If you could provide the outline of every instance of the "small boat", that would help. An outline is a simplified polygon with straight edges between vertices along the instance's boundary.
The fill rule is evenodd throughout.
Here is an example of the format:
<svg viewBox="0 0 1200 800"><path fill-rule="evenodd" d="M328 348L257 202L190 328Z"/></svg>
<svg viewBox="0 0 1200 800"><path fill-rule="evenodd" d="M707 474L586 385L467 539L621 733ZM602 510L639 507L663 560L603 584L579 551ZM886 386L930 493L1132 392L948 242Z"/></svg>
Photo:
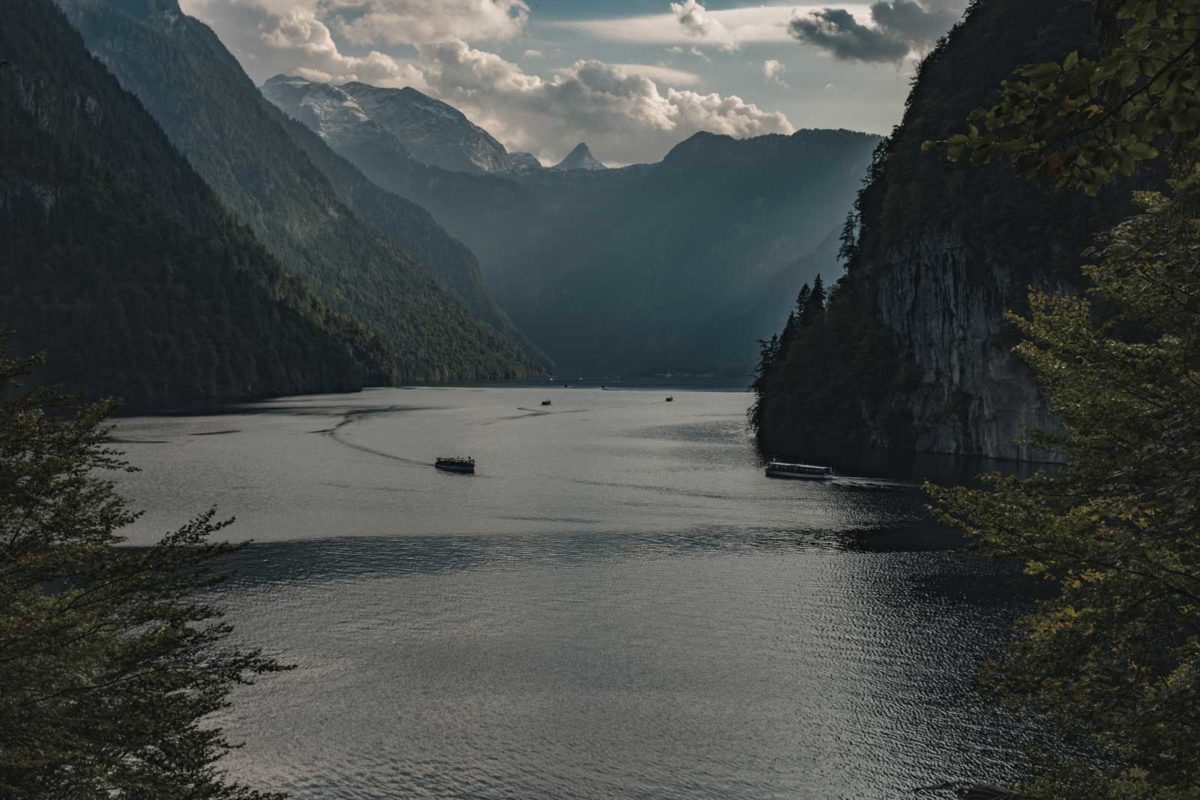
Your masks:
<svg viewBox="0 0 1200 800"><path fill-rule="evenodd" d="M550 400L545 400L541 402L542 407L543 406L548 406L552 405L552 401Z"/></svg>
<svg viewBox="0 0 1200 800"><path fill-rule="evenodd" d="M438 457L435 462L436 469L443 471L461 474L475 474L475 462L473 458L450 457Z"/></svg>
<svg viewBox="0 0 1200 800"><path fill-rule="evenodd" d="M673 396L670 396L666 397L665 402L669 402L667 403L673 402L674 399Z"/></svg>
<svg viewBox="0 0 1200 800"><path fill-rule="evenodd" d="M765 472L766 477L790 479L813 480L825 480L832 479L834 475L832 468L826 466L792 463L783 462L773 459L767 464Z"/></svg>

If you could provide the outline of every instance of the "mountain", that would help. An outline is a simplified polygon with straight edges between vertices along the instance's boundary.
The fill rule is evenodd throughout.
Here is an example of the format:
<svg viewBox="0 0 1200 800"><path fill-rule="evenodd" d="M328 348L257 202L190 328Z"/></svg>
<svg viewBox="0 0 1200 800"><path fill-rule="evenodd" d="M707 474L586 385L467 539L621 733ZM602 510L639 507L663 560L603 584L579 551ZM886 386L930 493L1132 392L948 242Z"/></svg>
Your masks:
<svg viewBox="0 0 1200 800"><path fill-rule="evenodd" d="M381 187L419 203L477 253L489 286L520 328L568 374L652 374L666 371L726 374L739 380L751 371L757 340L782 324L800 283L836 269L835 242L878 137L844 131L810 131L744 140L701 133L675 147L661 163L614 169L539 169L501 175L474 175L432 167L409 156L406 145L377 122L343 87L333 87L296 78L280 78L263 85L264 94L294 119L301 121ZM584 163L590 158L585 145L574 154Z"/></svg>
<svg viewBox="0 0 1200 800"><path fill-rule="evenodd" d="M288 76L276 76L261 86L262 95L288 117L311 129L330 148L381 188L429 210L437 220L478 254L477 245L489 248L489 261L497 250L517 245L513 231L526 231L542 216L541 198L508 176L455 171L429 165L412 157L406 145L370 117L356 125L353 121L366 113L361 104L341 87Z"/></svg>
<svg viewBox="0 0 1200 800"><path fill-rule="evenodd" d="M766 451L801 457L873 447L1018 459L1044 458L1020 441L1027 427L1054 429L1055 420L1026 367L1010 352L1018 334L1003 315L1027 309L1027 288L1060 289L1078 285L1083 254L1097 231L1106 229L1127 209L1128 186L1094 199L1020 179L1007 165L951 164L938 154L922 152L922 142L943 139L965 127L968 112L993 102L1001 82L1019 65L1057 60L1076 48L1086 53L1095 46L1090 4L1064 0L997 0L973 4L964 21L921 63L901 126L878 149L859 200L847 273L832 295L823 322L797 335L774 360L759 400L759 441Z"/></svg>
<svg viewBox="0 0 1200 800"><path fill-rule="evenodd" d="M657 164L594 172L547 170L524 179L524 184L541 197L547 211L534 232L484 264L489 281L518 324L564 368L583 374L719 373L738 381L750 373L758 339L782 322L801 283L838 266L828 243L834 241L879 137L845 131L808 131L741 140L702 132L681 143ZM786 285L773 304L761 305L765 290Z"/></svg>
<svg viewBox="0 0 1200 800"><path fill-rule="evenodd" d="M339 87L357 102L370 118L399 141L415 159L426 164L452 170L474 173L506 173L540 166L529 153L510 154L503 145L484 129L474 124L457 109L409 87L399 89L381 88L358 82L350 82Z"/></svg>
<svg viewBox="0 0 1200 800"><path fill-rule="evenodd" d="M444 289L449 290L472 312L521 345L530 357L545 365L545 359L514 325L496 303L488 291L476 256L460 241L449 235L425 209L382 188L368 179L348 161L337 154L305 125L281 115L279 122L295 144L302 150L330 183L339 201L352 211L355 216L381 233L394 244L415 257L423 267L428 267Z"/></svg>
<svg viewBox="0 0 1200 800"><path fill-rule="evenodd" d="M487 131L473 123L459 110L410 87L397 89L378 87L360 82L350 82L336 86L311 82L297 76L277 75L265 81L259 90L276 105L288 108L311 128L322 131L348 148L362 146L370 139L388 142L394 156L447 170L475 174L503 174L543 168L530 153L511 153Z"/></svg>
<svg viewBox="0 0 1200 800"><path fill-rule="evenodd" d="M541 374L546 368L546 361L506 326L490 324L466 308L472 293L482 291L474 262L425 212L408 203L393 202L355 182L354 169L313 139L298 145L296 129L259 92L210 29L181 12L175 0L59 0L93 52L113 71L122 85L137 96L238 220L246 224L287 269L302 277L330 307L380 331L397 357L397 371L404 382L518 378ZM357 216L348 204L372 210L378 229ZM433 258L425 266L413 258L409 249ZM476 271L474 287L461 288L462 279ZM329 175L341 176L336 188ZM503 316L493 308L493 320Z"/></svg>
<svg viewBox="0 0 1200 800"><path fill-rule="evenodd" d="M367 331L328 311L222 208L216 197L141 106L86 49L82 40L50 0L7 0L0 14L0 52L10 64L0 72L0 315L10 352L48 351L48 368L36 377L62 382L91 396L121 396L128 410L306 392L356 390L367 380L388 380L389 354Z"/></svg>
<svg viewBox="0 0 1200 800"><path fill-rule="evenodd" d="M595 171L608 169L605 165L594 157L586 143L580 143L561 161L552 168L562 171L580 170L585 171Z"/></svg>

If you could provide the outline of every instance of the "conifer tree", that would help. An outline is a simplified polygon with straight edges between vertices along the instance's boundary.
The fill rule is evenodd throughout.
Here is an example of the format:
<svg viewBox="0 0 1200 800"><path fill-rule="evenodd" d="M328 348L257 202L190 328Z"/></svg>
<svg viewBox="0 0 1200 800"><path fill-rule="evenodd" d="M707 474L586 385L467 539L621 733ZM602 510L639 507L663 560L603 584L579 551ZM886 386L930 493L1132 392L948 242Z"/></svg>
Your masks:
<svg viewBox="0 0 1200 800"><path fill-rule="evenodd" d="M206 717L226 706L232 687L281 668L273 659L230 643L231 629L218 610L196 593L217 581L213 561L231 552L231 546L208 543L208 537L225 527L210 510L146 549L119 548L120 530L138 518L105 474L130 468L111 446L105 421L112 403L79 406L48 390L18 386L38 362L7 359L0 355L0 797L28 800L151 800L267 800L270 796L228 781L217 764L233 745Z"/></svg>
<svg viewBox="0 0 1200 800"><path fill-rule="evenodd" d="M818 274L815 278L810 292L801 300L802 304L799 315L799 327L808 328L823 317L826 301L826 294L821 276Z"/></svg>
<svg viewBox="0 0 1200 800"><path fill-rule="evenodd" d="M1200 797L1200 268L1200 181L1195 132L1200 116L1200 2L1192 0L1102 0L1096 4L1105 46L1095 61L1071 53L1062 63L1028 66L1005 86L1000 104L975 114L971 131L949 140L951 156L1009 160L1021 172L1092 192L1143 162L1167 155L1175 177L1166 192L1138 194L1138 212L1102 239L1097 263L1084 270L1092 285L1085 296L1032 293L1030 316L1011 318L1026 338L1016 350L1031 366L1064 427L1059 434L1035 433L1035 443L1063 453L1066 467L1024 480L992 474L983 489L930 489L939 514L998 555L1023 561L1029 573L1047 579L1052 591L1020 625L1021 638L985 670L986 683L999 698L1090 735L1095 748L1041 754L1040 769L1026 789L1034 797L1076 800L1178 800Z"/></svg>

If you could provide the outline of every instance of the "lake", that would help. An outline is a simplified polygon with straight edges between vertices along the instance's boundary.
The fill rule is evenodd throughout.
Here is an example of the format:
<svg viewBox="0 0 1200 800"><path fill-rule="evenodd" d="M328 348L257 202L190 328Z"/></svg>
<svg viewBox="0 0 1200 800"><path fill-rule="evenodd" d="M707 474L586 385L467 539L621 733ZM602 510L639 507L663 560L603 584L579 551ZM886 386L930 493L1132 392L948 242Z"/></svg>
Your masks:
<svg viewBox="0 0 1200 800"><path fill-rule="evenodd" d="M125 492L148 513L127 533L140 544L212 505L239 519L228 536L256 541L234 559L235 576L219 593L239 633L297 667L237 693L235 706L220 720L245 747L228 760L228 769L243 781L310 800L375 800L385 798L896 798L949 778L1007 780L1022 769L1021 747L1037 741L1036 730L990 711L973 689L974 672L986 653L1001 645L1027 594L1013 568L956 551L957 538L929 522L915 483L843 476L828 484L765 479L745 427L745 392L518 388L377 389L359 394L287 398L206 415L124 418L116 435L140 472L120 479ZM440 455L472 455L479 464L475 477L437 473L430 465Z"/></svg>

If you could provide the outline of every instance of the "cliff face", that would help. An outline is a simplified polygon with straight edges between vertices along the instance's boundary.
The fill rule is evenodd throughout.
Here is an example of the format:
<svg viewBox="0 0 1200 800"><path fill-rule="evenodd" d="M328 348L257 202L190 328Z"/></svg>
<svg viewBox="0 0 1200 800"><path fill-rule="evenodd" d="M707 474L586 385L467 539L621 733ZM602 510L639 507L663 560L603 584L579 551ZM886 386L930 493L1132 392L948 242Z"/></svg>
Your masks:
<svg viewBox="0 0 1200 800"><path fill-rule="evenodd" d="M1020 442L1027 428L1054 428L1054 419L1025 365L1010 353L1018 335L1004 315L1026 310L1028 288L1063 289L1078 285L1080 263L1095 234L1119 219L1127 190L1116 189L1097 200L1019 179L1006 165L949 164L938 152L923 152L922 142L943 139L965 127L968 113L993 101L1001 82L1020 65L1059 59L1069 52L1093 48L1092 3L1075 0L980 0L919 68L903 121L877 151L856 208L847 273L830 298L823 331L797 333L774 358L774 372L761 390L757 421L761 443L773 452L836 452L851 448L879 447L1024 460L1044 458ZM827 419L840 413L837 423L820 427L806 420ZM826 368L829 376L817 390L812 377Z"/></svg>
<svg viewBox="0 0 1200 800"><path fill-rule="evenodd" d="M880 265L873 297L883 323L903 342L920 375L920 382L904 397L893 398L893 412L912 420L912 448L924 452L968 454L1023 460L1039 457L1019 440L1026 429L1055 427L1052 413L1032 382L1027 368L1011 354L1012 336L1003 314L1026 292L1026 276L983 255L971 253L970 243L949 230L926 234L892 248ZM877 443L886 446L894 445L883 436Z"/></svg>
<svg viewBox="0 0 1200 800"><path fill-rule="evenodd" d="M1028 288L1066 289L1076 278L1083 252L1106 219L1104 208L1120 203L1090 201L1078 194L1058 193L1013 176L1005 166L973 167L946 163L939 155L921 152L922 141L943 138L963 126L970 110L987 104L1002 80L1021 64L1058 59L1071 50L1092 46L1091 4L1068 0L993 0L979 3L922 66L902 124L886 147L886 161L862 197L858 258L850 266L872 298L880 322L893 332L920 378L908 396L892 397L889 417L911 419L911 447L920 451L1025 459L1040 458L1021 441L1028 428L1054 428L1055 422L1027 367L1011 353L1016 333L1005 319L1006 312L1024 310Z"/></svg>

